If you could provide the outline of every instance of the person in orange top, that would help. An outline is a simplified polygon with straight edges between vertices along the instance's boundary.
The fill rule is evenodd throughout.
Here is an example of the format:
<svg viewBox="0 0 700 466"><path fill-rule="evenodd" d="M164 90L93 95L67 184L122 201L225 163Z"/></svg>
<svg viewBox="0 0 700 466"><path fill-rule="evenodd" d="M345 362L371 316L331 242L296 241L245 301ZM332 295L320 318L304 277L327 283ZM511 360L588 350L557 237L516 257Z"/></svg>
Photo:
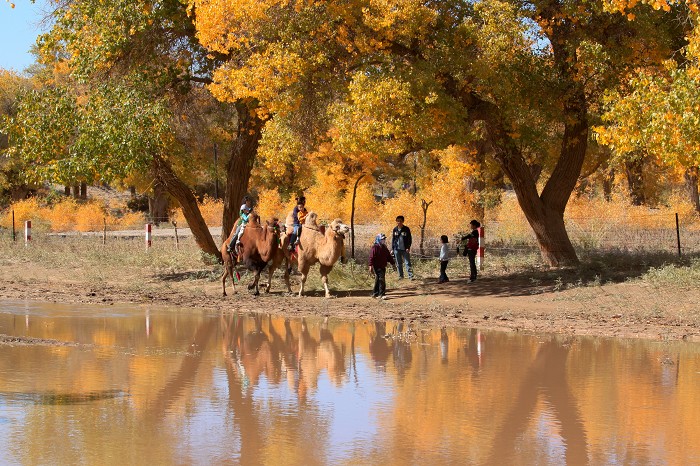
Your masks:
<svg viewBox="0 0 700 466"><path fill-rule="evenodd" d="M308 213L308 211L305 206L306 201L304 196L301 196L296 199L297 203L292 213L293 221L293 231L290 237L289 249L292 250L299 241L301 234L302 230L302 226Z"/></svg>

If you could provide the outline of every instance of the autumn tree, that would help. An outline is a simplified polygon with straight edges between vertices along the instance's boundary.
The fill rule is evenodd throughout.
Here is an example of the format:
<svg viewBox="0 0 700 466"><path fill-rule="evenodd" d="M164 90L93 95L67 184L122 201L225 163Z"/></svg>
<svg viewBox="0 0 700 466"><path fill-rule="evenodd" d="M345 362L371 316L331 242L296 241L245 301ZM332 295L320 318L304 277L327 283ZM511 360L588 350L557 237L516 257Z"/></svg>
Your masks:
<svg viewBox="0 0 700 466"><path fill-rule="evenodd" d="M374 1L340 2L191 0L200 39L211 51L230 57L214 73L213 93L229 99L255 98L264 111L292 120L308 99L326 102L319 113L327 122L326 128L339 130L331 141L345 152L359 146L381 158L396 157L419 150L439 149L484 138L491 147L489 154L507 176L538 241L544 260L553 266L579 262L564 225L564 210L581 173L588 149L590 115L604 90L615 86L620 78L636 65L660 60L670 52L668 17L646 5L635 6L635 22L626 14L604 10L605 2L541 1L456 2Z"/></svg>
<svg viewBox="0 0 700 466"><path fill-rule="evenodd" d="M600 142L609 146L619 160L627 166L643 166L647 164L655 164L666 167L670 170L680 170L686 182L689 199L696 211L700 213L700 199L698 193L698 168L700 164L700 56L700 33L697 28L698 22L698 8L694 2L687 2L687 9L678 18L685 28L682 32L687 35L688 45L682 48L673 58L664 62L663 66L640 68L630 77L625 86L608 94L606 101L606 112L603 116L604 125L595 128ZM624 12L631 10L630 2L615 2L614 6ZM670 10L673 5L669 2L657 2L659 7Z"/></svg>
<svg viewBox="0 0 700 466"><path fill-rule="evenodd" d="M0 205L6 200L14 200L22 198L28 194L33 187L23 176L25 166L19 157L0 157ZM22 94L32 88L32 83L30 79L5 70L0 69L0 121L15 115L17 110L17 102ZM8 146L7 134L0 130L0 154L4 152Z"/></svg>
<svg viewBox="0 0 700 466"><path fill-rule="evenodd" d="M219 56L207 52L199 45L194 33L193 17L188 14L186 5L176 0L155 3L144 1L99 2L91 0L73 0L59 3L53 15L55 26L39 40L46 64L54 62L57 55L64 56L73 76L87 87L86 94L103 81L111 81L120 86L139 86L139 90L153 102L165 103L169 111L173 146L158 157L154 157L152 167L155 184L164 187L181 205L190 226L205 251L218 255L218 251L198 210L191 186L210 176L214 143L219 147L227 179L224 198L224 236L232 224L241 198L247 190L250 172L263 125L255 110L254 102L237 101L225 106L214 100L204 86L211 81L211 70L217 62Z"/></svg>

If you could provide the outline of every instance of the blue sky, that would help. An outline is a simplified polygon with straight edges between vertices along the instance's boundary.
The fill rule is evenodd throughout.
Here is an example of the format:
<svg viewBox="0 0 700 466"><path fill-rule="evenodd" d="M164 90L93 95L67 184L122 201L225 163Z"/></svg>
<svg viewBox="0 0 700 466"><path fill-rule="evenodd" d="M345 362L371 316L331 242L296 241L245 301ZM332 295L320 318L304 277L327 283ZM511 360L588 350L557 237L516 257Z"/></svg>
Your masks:
<svg viewBox="0 0 700 466"><path fill-rule="evenodd" d="M36 4L28 0L12 0L16 8L11 8L11 3L6 0L0 0L0 68L7 69L12 69L18 72L23 71L26 67L34 62L34 58L29 52L30 47L34 44L37 36L44 31L40 29L40 24L44 0L37 0Z"/></svg>

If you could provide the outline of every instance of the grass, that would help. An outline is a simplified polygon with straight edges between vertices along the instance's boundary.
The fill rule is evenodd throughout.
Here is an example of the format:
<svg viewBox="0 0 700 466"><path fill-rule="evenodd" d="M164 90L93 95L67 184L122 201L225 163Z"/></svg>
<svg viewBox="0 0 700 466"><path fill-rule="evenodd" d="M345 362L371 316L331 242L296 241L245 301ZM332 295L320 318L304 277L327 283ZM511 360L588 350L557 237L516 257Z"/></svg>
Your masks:
<svg viewBox="0 0 700 466"><path fill-rule="evenodd" d="M158 239L148 250L141 239L109 239L105 246L100 237L57 237L37 236L27 248L22 241L12 242L8 235L0 236L0 267L5 268L4 277L23 281L27 279L26 269L36 268L36 278L56 278L100 284L114 283L136 291L156 287L171 289L186 285L201 287L202 283L217 283L223 268L210 257L202 253L191 238L181 240L178 250L171 239ZM543 287L557 292L573 288L593 287L632 280L645 282L655 286L669 286L680 288L696 286L700 277L700 259L697 255L681 257L666 252L580 251L581 266L549 269L542 261L536 248L513 248L499 248L487 255L482 275L486 277L501 277L531 287ZM335 266L329 278L331 288L337 292L372 289L373 279L368 273L365 249L356 249L357 260ZM422 259L413 257L413 271L418 280L436 280L439 274L439 263L436 258ZM468 276L468 263L465 257L452 257L447 274L454 279ZM307 291L319 293L323 288L318 270L313 268L307 282ZM399 286L397 274L390 270L387 274L387 286L392 289ZM281 273L277 272L275 289L281 289Z"/></svg>

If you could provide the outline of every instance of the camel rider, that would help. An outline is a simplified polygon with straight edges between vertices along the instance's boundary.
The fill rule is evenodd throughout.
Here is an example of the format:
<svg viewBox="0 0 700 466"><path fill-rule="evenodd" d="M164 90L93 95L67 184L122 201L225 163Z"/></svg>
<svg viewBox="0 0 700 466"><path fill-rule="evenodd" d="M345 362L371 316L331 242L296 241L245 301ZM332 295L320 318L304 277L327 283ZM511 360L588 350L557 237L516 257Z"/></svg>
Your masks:
<svg viewBox="0 0 700 466"><path fill-rule="evenodd" d="M244 202L241 206L239 210L239 217L236 222L235 226L236 230L232 239L228 246L229 252L233 252L234 248L233 244L237 250L240 243L240 239L244 231L245 227L249 221L251 213L253 208L252 203L252 199L246 195L243 199Z"/></svg>
<svg viewBox="0 0 700 466"><path fill-rule="evenodd" d="M296 197L297 203L292 213L293 221L293 230L291 236L290 234L289 250L293 250L295 246L299 243L303 225L308 212L305 206L306 201L304 196L301 196L297 198Z"/></svg>

